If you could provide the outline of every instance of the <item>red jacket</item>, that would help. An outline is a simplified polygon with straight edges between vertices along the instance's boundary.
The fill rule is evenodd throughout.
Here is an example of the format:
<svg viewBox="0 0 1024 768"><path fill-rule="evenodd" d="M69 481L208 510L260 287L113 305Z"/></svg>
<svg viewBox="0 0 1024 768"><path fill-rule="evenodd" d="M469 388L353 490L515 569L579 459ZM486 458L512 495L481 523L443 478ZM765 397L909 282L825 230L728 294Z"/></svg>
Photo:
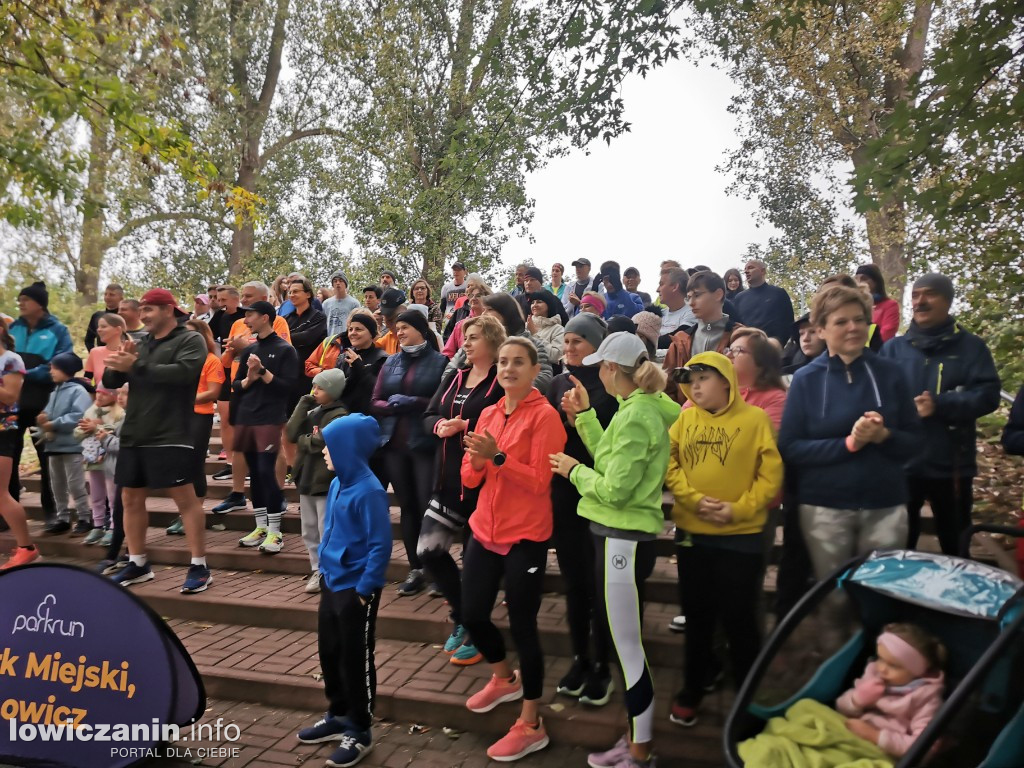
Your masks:
<svg viewBox="0 0 1024 768"><path fill-rule="evenodd" d="M883 342L895 337L899 328L900 320L900 304L891 298L885 297L879 302L873 305L872 318L872 323L878 326L879 333Z"/></svg>
<svg viewBox="0 0 1024 768"><path fill-rule="evenodd" d="M551 537L553 524L550 491L552 476L549 455L564 450L566 435L557 412L540 392L534 388L507 418L505 411L505 397L483 411L476 425L476 433L490 432L495 436L500 451L506 454L506 462L499 468L489 461L481 471L473 469L469 452L464 455L461 472L464 485L471 488L483 485L476 508L469 521L473 534L483 544L494 551L505 550L522 540L544 542Z"/></svg>

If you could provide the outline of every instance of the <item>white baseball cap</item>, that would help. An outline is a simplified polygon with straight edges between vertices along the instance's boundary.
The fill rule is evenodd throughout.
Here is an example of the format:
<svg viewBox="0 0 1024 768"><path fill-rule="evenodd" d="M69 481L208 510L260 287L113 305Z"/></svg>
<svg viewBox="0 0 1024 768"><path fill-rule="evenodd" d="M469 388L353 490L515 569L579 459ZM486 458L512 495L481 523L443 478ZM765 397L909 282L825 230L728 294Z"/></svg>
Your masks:
<svg viewBox="0 0 1024 768"><path fill-rule="evenodd" d="M646 347L641 339L635 335L628 332L617 332L609 335L603 340L596 352L585 357L582 362L586 366L595 365L603 361L612 362L630 368L635 368L643 361L649 359Z"/></svg>

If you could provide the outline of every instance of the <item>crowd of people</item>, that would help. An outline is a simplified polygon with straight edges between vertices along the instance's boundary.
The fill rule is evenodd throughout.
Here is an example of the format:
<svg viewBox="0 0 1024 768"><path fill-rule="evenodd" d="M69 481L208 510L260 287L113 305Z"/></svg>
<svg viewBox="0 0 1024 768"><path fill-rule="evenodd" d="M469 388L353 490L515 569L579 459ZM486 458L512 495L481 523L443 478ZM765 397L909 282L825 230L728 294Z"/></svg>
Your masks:
<svg viewBox="0 0 1024 768"><path fill-rule="evenodd" d="M181 592L201 593L214 582L204 554L206 463L214 418L219 419L224 467L213 476L233 485L210 514L251 510L254 528L237 543L269 556L282 551L286 484L298 489L302 538L311 566L306 591L320 594L320 654L329 709L324 719L297 735L302 742L341 741L328 765L355 765L372 747L374 625L392 549L387 487L395 492L409 572L396 591L406 597L428 590L448 600L453 628L443 647L454 665L489 664L493 675L465 704L476 713L521 700L520 713L508 733L487 751L494 760L516 760L549 744L539 709L544 687L544 657L537 626L548 548L554 548L565 587L566 618L574 659L556 691L592 706L605 705L615 693L610 664L617 661L626 685L627 732L609 751L590 755L590 766L653 766L654 684L642 645L644 587L654 568L656 539L664 531L663 488L672 492L681 611L670 628L686 631L683 683L668 717L685 728L698 722L702 697L720 682L724 666L712 643L719 626L726 636L732 678L739 686L759 653L765 556L781 523L785 534L774 610L784 616L811 584L870 549L917 547L922 505L930 503L943 553L955 554L972 514L976 420L999 406L1000 381L985 342L956 322L952 281L930 272L912 283L910 327L899 336L900 312L873 264L827 280L798 319L787 291L767 282L767 266L756 259L721 276L706 267L662 262L655 296L640 291L640 271L578 257L567 281L564 265L516 267L514 286L504 291L458 263L439 293L420 278L403 291L394 272L355 292L341 270L319 291L300 273L238 286L214 285L194 297L189 313L168 290L153 288L134 301L111 283L84 336L85 360L75 354L69 331L48 310L48 292L40 281L21 290L17 318L0 329L0 512L18 544L3 568L39 561L19 499L18 465L27 431L40 454L46 535L70 533L106 550L99 569L124 587L155 578L146 554L147 496L164 489L181 516L166 532L185 535L192 558ZM513 668L492 613L502 587L519 668ZM881 736L877 721L866 733L890 756L906 751L907 737ZM1018 402L1006 445L1019 451L1024 405ZM866 707L860 692L841 711ZM451 548L464 541L461 570Z"/></svg>

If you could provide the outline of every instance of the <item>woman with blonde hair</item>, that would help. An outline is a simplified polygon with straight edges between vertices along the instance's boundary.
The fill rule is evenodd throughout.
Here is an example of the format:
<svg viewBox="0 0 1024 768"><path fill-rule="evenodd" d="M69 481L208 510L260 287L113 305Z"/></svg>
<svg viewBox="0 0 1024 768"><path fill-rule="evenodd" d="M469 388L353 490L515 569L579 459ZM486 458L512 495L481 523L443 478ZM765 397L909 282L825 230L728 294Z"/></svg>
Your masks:
<svg viewBox="0 0 1024 768"><path fill-rule="evenodd" d="M595 460L592 469L564 452L550 455L552 471L568 479L581 494L577 514L589 520L596 555L598 600L596 604L611 637L627 689L625 695L629 731L610 750L589 756L590 766L647 765L652 758L654 705L653 681L644 650L641 629L645 583L655 564L657 535L663 530L662 487L669 462L669 428L678 416L679 408L664 392L665 372L650 360L643 341L626 331L608 335L595 353L583 358L584 365L600 364L600 377L606 391L621 404L606 428L602 428L584 385L573 377L575 386L563 396L563 408ZM602 698L607 701L612 685L609 675Z"/></svg>

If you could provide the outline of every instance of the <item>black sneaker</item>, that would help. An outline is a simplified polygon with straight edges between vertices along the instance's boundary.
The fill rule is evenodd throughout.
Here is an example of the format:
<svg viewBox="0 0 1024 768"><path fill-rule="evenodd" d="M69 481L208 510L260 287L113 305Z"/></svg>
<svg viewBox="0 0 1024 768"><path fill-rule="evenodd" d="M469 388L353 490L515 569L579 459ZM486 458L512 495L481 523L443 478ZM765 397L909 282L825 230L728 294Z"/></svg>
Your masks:
<svg viewBox="0 0 1024 768"><path fill-rule="evenodd" d="M413 596L420 593L425 589L426 583L422 570L412 569L405 580L397 589L399 596Z"/></svg>
<svg viewBox="0 0 1024 768"><path fill-rule="evenodd" d="M608 703L614 687L608 668L604 665L595 665L587 676L586 684L579 698L580 702L593 706L602 706Z"/></svg>
<svg viewBox="0 0 1024 768"><path fill-rule="evenodd" d="M334 717L328 712L314 726L300 730L297 735L297 739L302 743L313 744L337 740L341 739L345 733L353 730L353 726L349 718Z"/></svg>
<svg viewBox="0 0 1024 768"><path fill-rule="evenodd" d="M56 535L65 533L71 529L70 522L58 520L45 525L43 531L45 534Z"/></svg>
<svg viewBox="0 0 1024 768"><path fill-rule="evenodd" d="M221 481L231 479L232 475L232 470L230 466L228 466L218 471L212 475L212 479L216 481Z"/></svg>
<svg viewBox="0 0 1024 768"><path fill-rule="evenodd" d="M347 768L356 764L369 754L373 747L372 737L370 731L348 731L341 738L341 743L338 749L330 755L325 764L331 768Z"/></svg>
<svg viewBox="0 0 1024 768"><path fill-rule="evenodd" d="M724 670L720 664L717 664L707 678L703 686L703 690L708 693L713 693L724 678Z"/></svg>
<svg viewBox="0 0 1024 768"><path fill-rule="evenodd" d="M99 572L103 575L112 575L125 568L130 562L128 554L123 554L115 561L104 560L103 563L109 563Z"/></svg>
<svg viewBox="0 0 1024 768"><path fill-rule="evenodd" d="M569 696L578 697L582 693L586 683L587 675L590 670L590 666L588 661L582 657L576 656L568 673L561 679L556 688L557 692Z"/></svg>
<svg viewBox="0 0 1024 768"><path fill-rule="evenodd" d="M93 527L91 521L87 521L82 519L78 519L72 531L72 536L83 536L92 531Z"/></svg>
<svg viewBox="0 0 1024 768"><path fill-rule="evenodd" d="M440 597L444 597L444 593L440 587L436 582L432 582L429 586L428 591L428 595L433 598Z"/></svg>

